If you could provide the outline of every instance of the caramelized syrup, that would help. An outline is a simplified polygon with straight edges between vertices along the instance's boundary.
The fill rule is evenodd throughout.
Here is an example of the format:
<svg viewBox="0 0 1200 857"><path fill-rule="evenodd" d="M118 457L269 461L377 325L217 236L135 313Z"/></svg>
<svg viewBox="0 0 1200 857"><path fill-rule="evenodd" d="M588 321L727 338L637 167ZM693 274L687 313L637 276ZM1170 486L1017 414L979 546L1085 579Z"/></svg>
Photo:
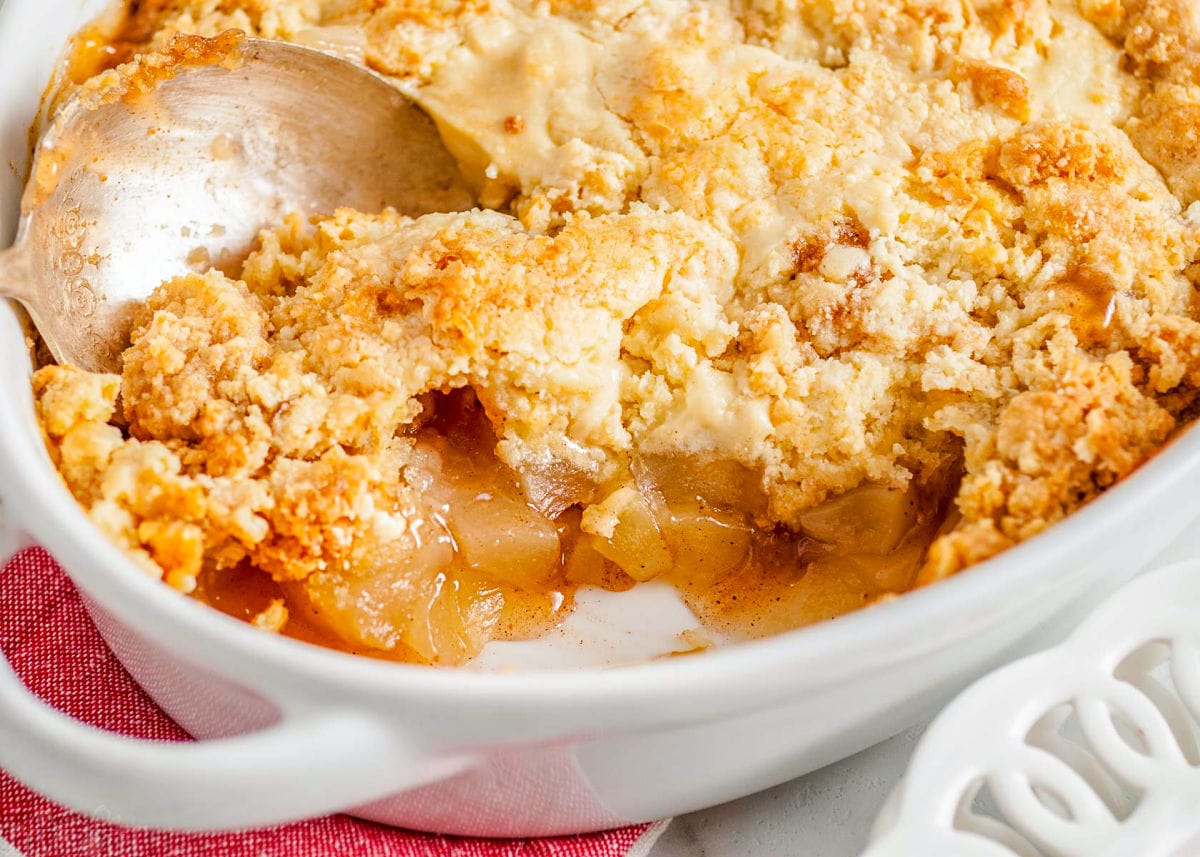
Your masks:
<svg viewBox="0 0 1200 857"><path fill-rule="evenodd" d="M1106 345L1112 338L1114 333L1112 326L1117 303L1118 290L1111 275L1100 269L1086 264L1071 270L1063 281L1055 286L1071 319L1071 326L1080 342L1085 346Z"/></svg>

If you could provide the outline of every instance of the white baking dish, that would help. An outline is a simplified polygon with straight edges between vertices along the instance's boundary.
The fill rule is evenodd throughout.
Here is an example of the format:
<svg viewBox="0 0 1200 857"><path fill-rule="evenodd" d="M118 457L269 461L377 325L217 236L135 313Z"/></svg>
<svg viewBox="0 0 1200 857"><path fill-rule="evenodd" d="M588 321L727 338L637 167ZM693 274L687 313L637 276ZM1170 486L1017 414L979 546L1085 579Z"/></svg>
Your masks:
<svg viewBox="0 0 1200 857"><path fill-rule="evenodd" d="M386 823L434 831L480 835L537 835L581 831L662 817L720 802L778 783L863 748L914 723L977 674L1021 649L1038 630L1084 609L1133 573L1195 517L1194 485L1200 476L1200 433L1187 432L1134 476L1055 529L961 576L882 606L762 642L618 669L556 669L503 674L439 670L358 659L264 634L191 601L141 574L93 529L55 475L34 426L28 384L30 368L16 314L0 305L0 501L5 555L30 538L46 546L65 566L115 652L154 699L201 742L189 745L156 744L108 735L63 718L30 697L7 669L0 669L0 766L33 787L74 808L126 823L179 828L214 828L259 825L344 809ZM17 168L0 177L1 228L12 237L28 126L55 56L68 35L104 5L73 0L8 0L0 11L0 73L7 95L0 103L0 153Z"/></svg>

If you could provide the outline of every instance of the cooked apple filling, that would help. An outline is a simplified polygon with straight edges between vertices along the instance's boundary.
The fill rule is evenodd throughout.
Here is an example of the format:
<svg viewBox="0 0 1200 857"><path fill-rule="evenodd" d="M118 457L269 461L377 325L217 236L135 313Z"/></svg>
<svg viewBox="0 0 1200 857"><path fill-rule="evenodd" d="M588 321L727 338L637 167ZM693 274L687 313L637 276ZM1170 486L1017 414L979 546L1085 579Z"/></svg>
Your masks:
<svg viewBox="0 0 1200 857"><path fill-rule="evenodd" d="M560 620L579 584L620 590L651 579L673 582L712 628L729 637L754 636L843 613L887 593L908 589L941 515L946 489L924 484L864 485L799 512L790 527L775 514L760 452L747 448L740 458L700 441L704 434L661 433L673 419L723 420L761 402L737 400L732 373L715 368L699 410L684 373L677 393L664 390L652 415L629 421L629 406L653 404L641 389L664 384L679 353L636 352L628 344L641 325L665 325L644 335L648 344L679 336L676 317L716 307L710 291L729 279L734 254L727 241L694 220L635 207L625 215L573 217L554 237L531 234L510 218L490 211L408 218L345 211L311 226L295 220L265 235L236 280L217 272L180 278L157 289L138 319L119 379L51 365L34 375L39 415L60 471L103 529L168 583L261 626L356 651L435 663L459 663L492 639L530 636Z"/></svg>
<svg viewBox="0 0 1200 857"><path fill-rule="evenodd" d="M34 376L39 415L59 471L95 521L155 575L261 627L385 656L457 664L491 638L530 635L562 618L580 584L619 589L652 580L673 583L710 628L732 637L758 636L829 617L958 572L1044 530L1134 470L1194 413L1200 384L1200 333L1194 283L1200 278L1200 18L1190 0L736 0L608 0L459 2L166 0L131 4L98 52L96 30L68 70L73 79L130 73L180 32L210 37L228 28L333 49L388 76L429 111L477 192L478 211L418 218L343 210L309 224L292 219L266 231L240 272L197 274L162 285L139 318L120 378L49 366Z"/></svg>

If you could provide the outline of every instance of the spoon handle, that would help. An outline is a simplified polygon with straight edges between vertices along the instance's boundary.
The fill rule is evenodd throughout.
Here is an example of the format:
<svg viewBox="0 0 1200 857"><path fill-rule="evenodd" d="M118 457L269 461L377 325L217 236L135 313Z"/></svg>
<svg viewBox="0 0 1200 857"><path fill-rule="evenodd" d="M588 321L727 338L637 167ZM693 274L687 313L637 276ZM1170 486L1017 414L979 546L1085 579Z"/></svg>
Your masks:
<svg viewBox="0 0 1200 857"><path fill-rule="evenodd" d="M19 241L8 248L0 252L0 298L10 298L19 301L28 308L33 300L33 290L30 261L25 242Z"/></svg>
<svg viewBox="0 0 1200 857"><path fill-rule="evenodd" d="M43 342L57 362L72 364L86 371L101 372L120 369L120 353L126 340L132 306L100 302L88 278L72 276L61 258L46 265L41 257L44 248L19 239L11 247L0 252L0 299L7 298L18 301L27 311ZM62 280L62 289L50 292L38 287L38 281L49 276Z"/></svg>

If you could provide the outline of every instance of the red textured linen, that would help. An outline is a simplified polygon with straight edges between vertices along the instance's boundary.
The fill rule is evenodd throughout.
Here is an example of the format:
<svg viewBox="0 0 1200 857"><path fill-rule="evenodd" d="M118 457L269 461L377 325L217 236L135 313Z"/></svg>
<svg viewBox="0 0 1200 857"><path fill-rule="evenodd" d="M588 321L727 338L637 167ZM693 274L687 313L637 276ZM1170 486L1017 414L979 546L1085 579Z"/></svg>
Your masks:
<svg viewBox="0 0 1200 857"><path fill-rule="evenodd" d="M0 836L25 857L326 857L623 857L646 831L645 825L589 835L531 840L483 840L436 836L392 829L342 816L332 816L282 827L231 834L180 834L128 829L87 818L45 800L0 771ZM72 583L45 551L35 548L23 551L0 571L0 645L18 675L42 698L79 720L122 734L161 740L189 740L187 735L162 712L137 685L109 651L90 620Z"/></svg>

